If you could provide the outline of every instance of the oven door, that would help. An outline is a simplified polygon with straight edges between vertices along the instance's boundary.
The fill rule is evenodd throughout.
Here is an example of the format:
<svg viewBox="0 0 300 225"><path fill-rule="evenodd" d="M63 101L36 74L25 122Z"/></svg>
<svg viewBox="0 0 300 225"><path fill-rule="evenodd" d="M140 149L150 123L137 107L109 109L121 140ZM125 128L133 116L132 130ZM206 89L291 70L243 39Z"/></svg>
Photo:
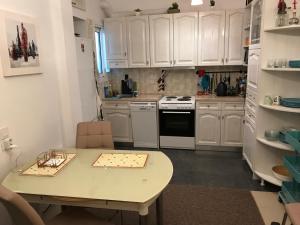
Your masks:
<svg viewBox="0 0 300 225"><path fill-rule="evenodd" d="M195 137L195 110L159 110L159 118L160 136L169 136L188 137Z"/></svg>

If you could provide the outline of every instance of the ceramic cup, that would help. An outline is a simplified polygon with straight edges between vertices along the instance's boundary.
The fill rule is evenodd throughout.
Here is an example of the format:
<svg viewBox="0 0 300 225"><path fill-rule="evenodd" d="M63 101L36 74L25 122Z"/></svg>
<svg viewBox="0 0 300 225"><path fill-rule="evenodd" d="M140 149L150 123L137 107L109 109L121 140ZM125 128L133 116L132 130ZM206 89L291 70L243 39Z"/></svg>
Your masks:
<svg viewBox="0 0 300 225"><path fill-rule="evenodd" d="M273 104L276 105L280 105L281 97L282 96L275 96L274 101L273 99Z"/></svg>
<svg viewBox="0 0 300 225"><path fill-rule="evenodd" d="M264 104L267 105L272 105L273 104L273 100L271 96L265 96L264 100Z"/></svg>

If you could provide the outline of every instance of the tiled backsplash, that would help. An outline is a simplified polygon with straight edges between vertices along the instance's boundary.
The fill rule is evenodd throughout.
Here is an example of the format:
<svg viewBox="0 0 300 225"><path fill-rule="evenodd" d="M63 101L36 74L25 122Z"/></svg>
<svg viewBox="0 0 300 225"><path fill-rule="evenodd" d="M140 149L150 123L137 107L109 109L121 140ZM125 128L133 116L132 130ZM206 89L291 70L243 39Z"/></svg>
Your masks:
<svg viewBox="0 0 300 225"><path fill-rule="evenodd" d="M175 95L196 95L198 89L197 86L198 77L195 70L188 69L168 70L167 76L165 80L165 91L158 92L158 84L157 82L160 76L162 69L160 68L151 68L147 69L143 68L141 69L112 69L110 73L108 74L108 78L112 85L112 89L115 91L121 92L121 80L124 79L124 75L128 74L130 79L137 82L137 87L140 94L152 94ZM222 71L225 67L212 67L209 71ZM236 70L240 68L234 67L229 69L231 70ZM235 80L235 77L240 74L232 75L233 80ZM227 68L224 70L228 70Z"/></svg>

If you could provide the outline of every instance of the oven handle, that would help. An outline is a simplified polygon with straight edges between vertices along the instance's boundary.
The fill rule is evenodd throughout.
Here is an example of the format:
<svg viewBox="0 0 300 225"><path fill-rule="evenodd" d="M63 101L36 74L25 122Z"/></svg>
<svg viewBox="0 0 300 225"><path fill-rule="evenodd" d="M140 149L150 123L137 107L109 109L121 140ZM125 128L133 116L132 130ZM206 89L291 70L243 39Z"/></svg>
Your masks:
<svg viewBox="0 0 300 225"><path fill-rule="evenodd" d="M177 111L164 111L161 113L166 114L191 114L191 112Z"/></svg>

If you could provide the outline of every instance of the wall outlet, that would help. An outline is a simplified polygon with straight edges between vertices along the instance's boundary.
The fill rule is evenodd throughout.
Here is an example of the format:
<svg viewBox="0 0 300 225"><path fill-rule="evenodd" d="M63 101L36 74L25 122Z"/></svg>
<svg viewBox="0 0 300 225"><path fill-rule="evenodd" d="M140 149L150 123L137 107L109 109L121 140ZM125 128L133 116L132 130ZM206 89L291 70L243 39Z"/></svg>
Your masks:
<svg viewBox="0 0 300 225"><path fill-rule="evenodd" d="M0 127L0 141L2 141L8 138L9 138L9 132L8 127Z"/></svg>

